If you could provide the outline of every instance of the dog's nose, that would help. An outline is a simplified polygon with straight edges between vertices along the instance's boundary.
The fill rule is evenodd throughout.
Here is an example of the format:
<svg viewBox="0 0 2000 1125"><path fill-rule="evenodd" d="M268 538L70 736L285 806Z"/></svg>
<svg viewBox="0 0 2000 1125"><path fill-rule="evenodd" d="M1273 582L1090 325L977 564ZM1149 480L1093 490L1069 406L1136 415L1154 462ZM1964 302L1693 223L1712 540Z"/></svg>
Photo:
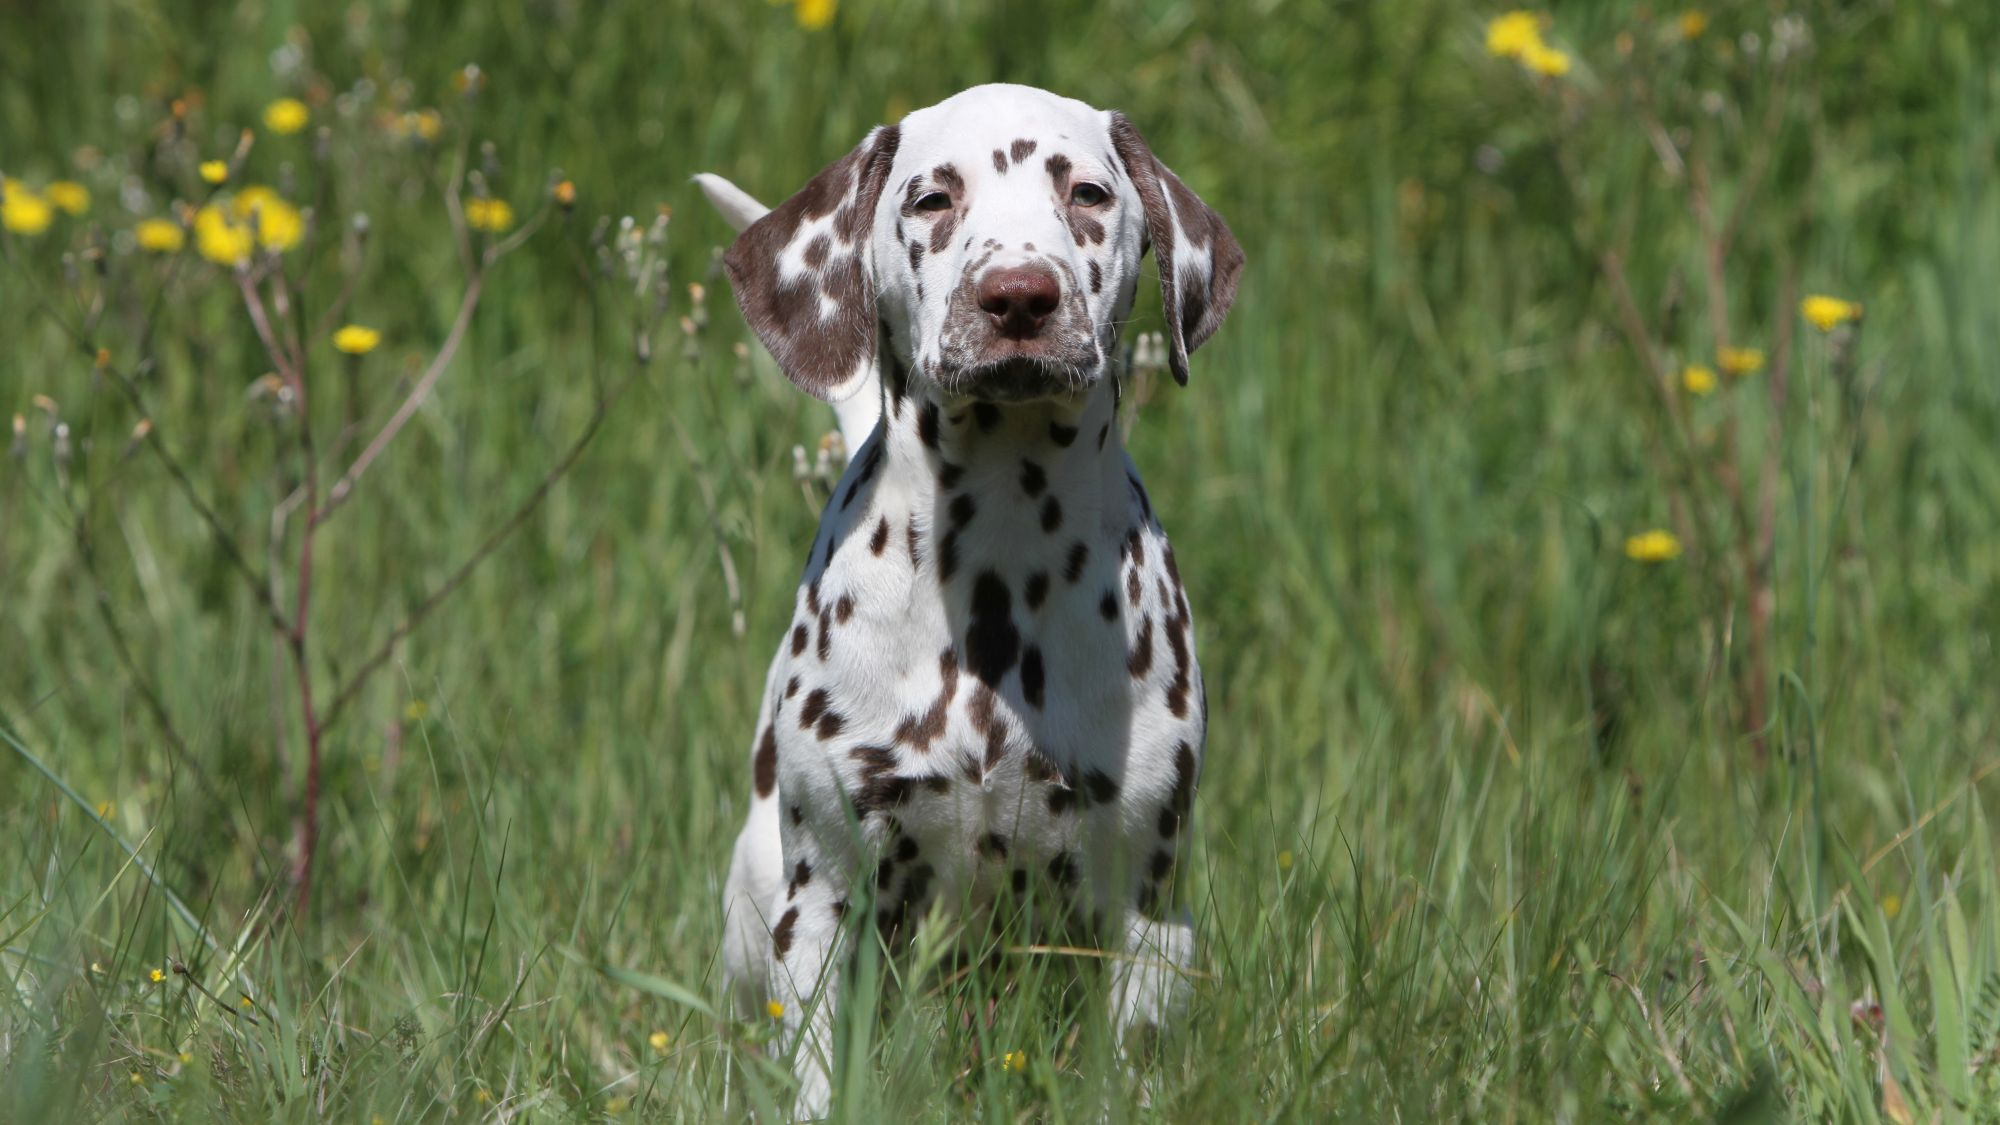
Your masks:
<svg viewBox="0 0 2000 1125"><path fill-rule="evenodd" d="M1045 267L1025 265L999 268L988 271L978 284L976 296L980 309L990 315L997 330L1003 337L1022 338L1035 336L1058 306L1061 294L1057 276Z"/></svg>

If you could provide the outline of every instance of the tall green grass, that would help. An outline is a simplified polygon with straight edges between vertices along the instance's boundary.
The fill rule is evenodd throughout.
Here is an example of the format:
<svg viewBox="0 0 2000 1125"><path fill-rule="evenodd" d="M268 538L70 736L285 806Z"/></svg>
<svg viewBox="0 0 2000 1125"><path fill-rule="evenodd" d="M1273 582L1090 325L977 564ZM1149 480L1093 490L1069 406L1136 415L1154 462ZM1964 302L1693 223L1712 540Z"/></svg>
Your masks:
<svg viewBox="0 0 2000 1125"><path fill-rule="evenodd" d="M147 456L118 456L138 415L35 301L61 285L82 222L8 241L0 412L29 416L27 452L0 472L0 1118L703 1118L776 1111L787 1091L764 1025L720 1018L718 902L765 662L782 629L819 496L791 472L830 417L732 346L746 338L710 256L729 234L685 182L710 169L776 199L881 121L981 80L1026 81L1127 111L1167 162L1229 218L1251 257L1239 304L1183 389L1152 390L1131 439L1187 575L1214 721L1184 882L1203 946L1192 1013L1129 1075L1102 1030L1101 966L1086 957L1001 952L998 969L868 958L845 1022L840 1111L853 1119L1993 1119L2000 1096L2000 886L1996 886L1994 639L2000 614L2000 193L1993 179L2000 21L1982 5L1800 4L1809 43L1780 90L1744 59L1743 35L1774 43L1762 6L1727 9L1662 65L1663 114L1713 142L1725 198L1760 140L1702 105L1786 110L1731 276L1731 319L1752 344L1798 333L1778 486L1769 752L1759 759L1732 700L1747 603L1693 564L1628 561L1624 537L1672 518L1641 376L1591 233L1628 231L1634 301L1679 355L1704 354L1700 250L1681 189L1616 99L1621 31L1650 51L1673 21L1630 4L1559 6L1551 34L1578 58L1559 95L1482 49L1488 10L1459 3L846 3L826 32L801 31L784 5L134 3L13 8L0 18L0 170L31 182L86 179L100 227L125 230L121 176L169 196L145 155L170 99L200 89L193 139L222 154L271 97L316 90L273 69L288 43L328 96L374 89L348 116L313 97L317 121L366 139L382 105L437 106L524 215L558 167L582 202L498 267L464 352L316 551L319 651L364 654L511 511L587 421L600 384L633 369L625 297L578 280L597 219L672 208L673 306L657 353L580 462L517 533L408 638L327 739L323 849L310 911L290 911L287 855L300 786L295 695L274 687L271 632L184 495ZM159 308L148 415L228 529L261 552L287 446L245 389L269 367L224 275L198 266ZM364 390L381 407L447 331L460 276L438 187L448 159L357 143L334 200L373 225L349 318L385 331ZM1845 360L1782 300L1786 282L1862 301L1867 314ZM310 139L259 137L251 178L314 183ZM1755 381L1693 404L1697 423L1766 432ZM76 443L66 491L33 394L58 402ZM110 620L188 748L170 749L116 650ZM84 568L63 497L88 497L97 577ZM327 301L350 263L325 253L307 299ZM708 326L682 337L689 281L707 284ZM115 251L112 272L148 295L152 265ZM487 84L468 104L451 80L471 61ZM321 661L322 691L354 670Z"/></svg>

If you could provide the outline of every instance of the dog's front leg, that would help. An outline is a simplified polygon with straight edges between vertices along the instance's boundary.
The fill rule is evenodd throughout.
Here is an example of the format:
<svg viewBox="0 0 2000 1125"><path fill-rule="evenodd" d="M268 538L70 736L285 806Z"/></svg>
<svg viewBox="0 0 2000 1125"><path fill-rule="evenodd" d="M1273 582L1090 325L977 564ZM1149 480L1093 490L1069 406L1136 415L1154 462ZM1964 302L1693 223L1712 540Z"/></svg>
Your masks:
<svg viewBox="0 0 2000 1125"><path fill-rule="evenodd" d="M1189 974L1195 955L1192 915L1185 909L1161 919L1149 918L1138 909L1127 911L1122 954L1114 963L1110 988L1118 1045L1129 1056L1137 1045L1135 1038L1171 1023L1185 1006L1190 989Z"/></svg>
<svg viewBox="0 0 2000 1125"><path fill-rule="evenodd" d="M834 1017L841 986L837 955L847 891L841 872L831 863L817 868L810 859L794 859L788 874L790 882L772 933L774 999L780 1004L785 1043L793 1052L793 1072L798 1084L794 1113L798 1119L826 1118L830 1107Z"/></svg>

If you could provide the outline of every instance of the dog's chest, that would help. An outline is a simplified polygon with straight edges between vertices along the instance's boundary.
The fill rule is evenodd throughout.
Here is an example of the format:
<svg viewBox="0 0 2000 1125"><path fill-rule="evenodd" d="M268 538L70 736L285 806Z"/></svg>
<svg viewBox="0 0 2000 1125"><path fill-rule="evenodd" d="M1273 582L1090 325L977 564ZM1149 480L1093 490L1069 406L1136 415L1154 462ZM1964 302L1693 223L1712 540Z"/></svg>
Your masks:
<svg viewBox="0 0 2000 1125"><path fill-rule="evenodd" d="M1198 766L1203 724L1187 603L1171 553L1138 480L1121 454L1107 471L1067 479L1025 457L942 471L942 484L865 446L828 508L772 687L770 722L788 821L820 835L847 833L851 809L881 892L907 903L952 886L983 893L1031 879L1075 882L1084 864L1122 854L1113 841L1134 832L1156 835Z"/></svg>

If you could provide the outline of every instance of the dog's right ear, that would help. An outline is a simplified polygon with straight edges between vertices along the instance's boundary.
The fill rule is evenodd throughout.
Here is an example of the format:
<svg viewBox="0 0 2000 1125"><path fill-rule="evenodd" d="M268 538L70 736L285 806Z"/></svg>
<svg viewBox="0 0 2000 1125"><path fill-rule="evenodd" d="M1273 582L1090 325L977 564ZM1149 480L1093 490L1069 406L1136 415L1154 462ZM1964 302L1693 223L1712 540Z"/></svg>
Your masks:
<svg viewBox="0 0 2000 1125"><path fill-rule="evenodd" d="M791 381L822 400L838 402L865 385L875 372L876 296L869 248L875 209L899 143L899 129L894 125L877 127L852 151L819 173L802 189L746 228L726 252L723 260L744 317Z"/></svg>

